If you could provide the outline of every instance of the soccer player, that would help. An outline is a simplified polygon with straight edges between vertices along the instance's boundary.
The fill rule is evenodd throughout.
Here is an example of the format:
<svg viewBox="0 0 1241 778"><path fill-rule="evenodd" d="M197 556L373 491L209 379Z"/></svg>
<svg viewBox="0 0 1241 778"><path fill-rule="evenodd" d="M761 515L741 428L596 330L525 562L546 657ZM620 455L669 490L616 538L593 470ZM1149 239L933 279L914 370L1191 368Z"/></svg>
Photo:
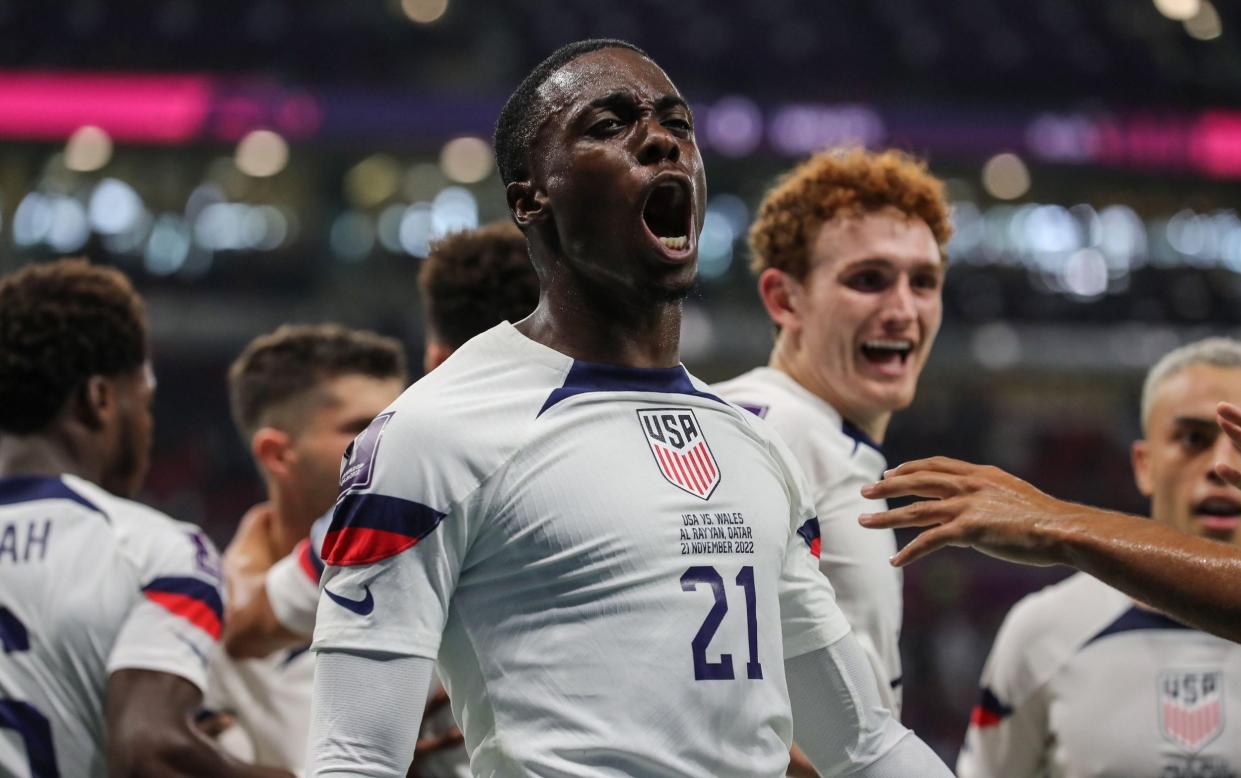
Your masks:
<svg viewBox="0 0 1241 778"><path fill-rule="evenodd" d="M218 639L222 615L217 554L200 531L130 500L145 476L152 431L150 408L154 387L142 302L120 272L74 259L26 267L0 281L0 729L0 774L40 778L156 775L217 777L284 776L288 773L240 765L217 750L192 724L207 681L206 659Z"/></svg>
<svg viewBox="0 0 1241 778"><path fill-rule="evenodd" d="M319 776L400 776L414 753L412 730L437 654L476 775L775 777L784 773L796 716L809 760L826 774L947 776L946 768L881 706L871 671L812 556L818 534L812 502L790 455L760 419L715 397L677 362L681 301L694 284L706 185L689 108L662 70L642 52L621 41L584 41L561 48L531 72L506 103L496 127L496 155L513 217L526 236L541 284L540 306L518 325L501 324L472 340L404 394L351 447L342 474L342 492L322 548L325 567L313 649L317 651L310 773Z"/></svg>
<svg viewBox="0 0 1241 778"><path fill-rule="evenodd" d="M263 591L266 570L306 536L314 519L324 514L333 505L340 459L348 443L407 386L406 362L401 344L394 339L330 324L316 325L285 325L252 341L230 367L228 378L230 401L235 424L256 462L269 499L250 510L223 560L230 597L228 618ZM230 714L249 739L254 763L300 770L304 763L314 663L303 636L300 647L270 651L251 659L233 660L222 652L211 663L207 707ZM304 540L299 553L309 552Z"/></svg>
<svg viewBox="0 0 1241 778"><path fill-rule="evenodd" d="M1169 776L1228 776L1241 771L1241 722L1224 715L1228 700L1241 698L1241 645L1191 629L1081 572L1019 602L1006 617L984 670L982 700L974 712L957 768L961 778L1011 778L1097 774L1158 778ZM1241 341L1213 338L1181 347L1162 358L1149 372L1141 398L1144 439L1133 444L1132 461L1138 489L1151 500L1151 519L1184 532L1234 544L1241 542L1241 496L1215 473L1213 458L1230 445L1213 420L1218 400L1241 401Z"/></svg>
<svg viewBox="0 0 1241 778"><path fill-rule="evenodd" d="M894 532L879 533L858 526L857 516L887 507L861 497L860 487L878 479L887 466L881 446L893 411L909 406L941 321L944 248L952 232L941 183L927 172L924 163L897 151L874 153L859 149L818 154L793 169L765 196L748 236L761 299L778 332L768 364L715 387L720 395L764 417L790 448L810 482L822 536L820 567L835 589L836 598L874 669L885 704L899 717L902 677L899 644L902 615L902 576L888 561L896 551Z"/></svg>
<svg viewBox="0 0 1241 778"><path fill-rule="evenodd" d="M895 555L891 563L902 567L946 545L972 546L991 555L1017 563L1033 565L1066 564L1094 576L1134 598L1201 629L1241 643L1241 598L1236 583L1241 580L1241 548L1193 536L1171 527L1122 514L1055 499L1003 470L941 457L904 463L886 473L883 481L864 487L863 494L874 499L919 495L932 500L858 518L862 525L873 528L930 527ZM1218 403L1215 420L1231 445L1217 445L1215 473L1232 487L1241 488L1241 406L1225 401Z"/></svg>
<svg viewBox="0 0 1241 778"><path fill-rule="evenodd" d="M524 236L510 221L452 234L434 244L418 275L426 316L425 371L430 372L470 338L502 321L517 321L530 313L538 302L538 280L531 265ZM316 522L310 536L266 573L264 586L254 588L252 596L230 616L224 642L235 656L260 656L307 642L311 637L319 595L319 575L323 566L319 553L331 514ZM432 700L443 712L426 711L433 725L418 742L419 773L430 775L468 775L468 761L441 689L432 688ZM245 555L259 558L266 545ZM254 534L239 543L248 545L259 538Z"/></svg>

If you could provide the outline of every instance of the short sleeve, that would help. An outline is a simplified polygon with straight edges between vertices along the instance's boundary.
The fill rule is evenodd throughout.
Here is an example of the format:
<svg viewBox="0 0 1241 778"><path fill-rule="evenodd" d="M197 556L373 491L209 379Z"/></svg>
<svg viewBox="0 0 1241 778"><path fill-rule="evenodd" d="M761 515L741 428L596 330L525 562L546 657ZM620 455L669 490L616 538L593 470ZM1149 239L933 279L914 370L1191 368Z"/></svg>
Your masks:
<svg viewBox="0 0 1241 778"><path fill-rule="evenodd" d="M790 497L790 532L780 586L780 602L785 658L789 659L833 644L851 630L849 624L836 602L833 589L827 578L820 573L821 534L811 492L800 469L783 443L774 437L770 443L785 475Z"/></svg>
<svg viewBox="0 0 1241 778"><path fill-rule="evenodd" d="M314 523L309 536L298 543L290 554L277 562L268 572L265 579L265 589L269 604L276 618L282 626L296 634L309 636L313 633L319 596L319 584L324 568L321 553L323 539L330 525L333 513L329 512Z"/></svg>
<svg viewBox="0 0 1241 778"><path fill-rule="evenodd" d="M141 593L120 629L107 662L108 673L124 669L138 669L169 673L186 679L203 691L207 686L207 663L220 638L223 614L217 550L202 533L170 527L160 531L157 537L145 537L144 550L138 559Z"/></svg>
<svg viewBox="0 0 1241 778"><path fill-rule="evenodd" d="M324 569L312 647L316 650L362 651L435 658L469 540L469 494L477 484L450 454L451 446L438 446L435 424L420 424L416 413L407 421L391 411L381 415L348 447L342 469L341 492L322 546Z"/></svg>
<svg viewBox="0 0 1241 778"><path fill-rule="evenodd" d="M1045 685L1028 688L1033 677L1025 661L1027 641L1020 621L1020 604L1005 621L984 667L978 702L972 711L969 725L957 765L960 778L1015 778L1042 774L1047 756L1048 720L1049 711Z"/></svg>

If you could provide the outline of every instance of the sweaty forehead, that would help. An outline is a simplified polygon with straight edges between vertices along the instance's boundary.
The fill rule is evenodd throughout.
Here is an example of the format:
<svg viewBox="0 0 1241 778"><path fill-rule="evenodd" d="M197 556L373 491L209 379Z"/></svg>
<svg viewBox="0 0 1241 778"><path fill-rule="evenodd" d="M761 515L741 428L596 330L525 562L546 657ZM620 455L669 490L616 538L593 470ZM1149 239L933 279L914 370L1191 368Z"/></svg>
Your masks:
<svg viewBox="0 0 1241 778"><path fill-rule="evenodd" d="M539 102L551 107L550 116L586 102L617 92L627 92L644 102L652 102L666 96L679 96L678 92L661 68L649 59L631 50L618 48L605 48L584 54L570 61L553 73L538 89Z"/></svg>

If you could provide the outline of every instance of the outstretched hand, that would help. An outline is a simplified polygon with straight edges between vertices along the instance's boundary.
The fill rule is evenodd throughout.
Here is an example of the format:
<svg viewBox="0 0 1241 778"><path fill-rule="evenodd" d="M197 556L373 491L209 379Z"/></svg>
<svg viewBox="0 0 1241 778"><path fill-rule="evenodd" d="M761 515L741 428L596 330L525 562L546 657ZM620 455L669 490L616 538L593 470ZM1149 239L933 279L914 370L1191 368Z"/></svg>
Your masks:
<svg viewBox="0 0 1241 778"><path fill-rule="evenodd" d="M929 527L890 560L894 566L904 566L945 546L972 546L985 553L1014 562L1037 565L1059 564L1065 561L1064 551L1055 540L1055 525L1069 519L1080 507L1052 498L1028 483L994 466L980 466L942 456L908 462L884 473L884 480L864 487L861 494L870 499L916 496L928 499L881 513L865 515L858 520L868 528Z"/></svg>
<svg viewBox="0 0 1241 778"><path fill-rule="evenodd" d="M1241 453L1241 408L1230 403L1222 402L1217 406L1217 422L1223 431L1227 434L1235 448ZM1224 462L1220 462L1215 464L1215 472L1226 481L1235 487L1241 488L1241 471Z"/></svg>

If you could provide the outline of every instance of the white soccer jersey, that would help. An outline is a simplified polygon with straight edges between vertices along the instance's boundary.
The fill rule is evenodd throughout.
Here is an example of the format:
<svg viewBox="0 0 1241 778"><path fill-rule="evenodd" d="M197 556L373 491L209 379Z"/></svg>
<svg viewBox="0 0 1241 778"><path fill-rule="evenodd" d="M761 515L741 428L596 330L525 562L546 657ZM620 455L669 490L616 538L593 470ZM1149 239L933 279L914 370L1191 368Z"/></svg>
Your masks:
<svg viewBox="0 0 1241 778"><path fill-rule="evenodd" d="M213 663L212 682L213 706L234 711L254 746L255 763L301 770L305 759L313 678L313 658L302 649L277 653L267 658L243 662L222 660ZM301 540L291 553L276 563L267 573L265 587L269 603L278 620L290 631L310 637L314 629L319 593L319 581L323 568L320 550L331 520L330 512L313 523L308 539ZM468 757L463 747L455 747L419 759L419 773L430 778L469 778ZM427 734L441 734L456 725L450 710L445 708L435 714L425 723ZM429 691L433 696L440 687L437 680Z"/></svg>
<svg viewBox="0 0 1241 778"><path fill-rule="evenodd" d="M899 719L902 699L902 671L899 642L902 620L902 572L887 561L897 550L893 531L868 529L857 524L859 515L887 510L886 501L865 499L860 493L862 486L880 479L888 464L878 446L827 403L780 370L761 367L713 387L723 397L764 418L776 430L792 452L810 482L822 534L821 571L828 577L835 591L837 603L847 617L876 674L883 700Z"/></svg>
<svg viewBox="0 0 1241 778"><path fill-rule="evenodd" d="M1228 709L1241 701L1241 646L1138 607L1125 595L1082 573L1019 601L1006 618L983 672L981 701L975 709L957 767L960 778L1002 778L1104 776L1119 778L1233 778L1241 774L1241 719Z"/></svg>
<svg viewBox="0 0 1241 778"><path fill-rule="evenodd" d="M322 550L326 566L313 648L438 657L476 776L629 776L757 778L783 776L792 731L783 660L833 644L849 631L810 549L819 536L814 509L790 454L758 418L715 397L683 368L637 369L578 362L525 337L506 322L471 340L436 370L410 388L350 446L342 473L342 494Z"/></svg>
<svg viewBox="0 0 1241 778"><path fill-rule="evenodd" d="M206 660L220 634L222 612L217 551L194 525L177 522L145 506L112 495L81 479L67 475L0 478L0 735L0 775L40 778L101 778L106 774L103 705L107 675L122 669L149 670L179 675L202 689L206 687Z"/></svg>

